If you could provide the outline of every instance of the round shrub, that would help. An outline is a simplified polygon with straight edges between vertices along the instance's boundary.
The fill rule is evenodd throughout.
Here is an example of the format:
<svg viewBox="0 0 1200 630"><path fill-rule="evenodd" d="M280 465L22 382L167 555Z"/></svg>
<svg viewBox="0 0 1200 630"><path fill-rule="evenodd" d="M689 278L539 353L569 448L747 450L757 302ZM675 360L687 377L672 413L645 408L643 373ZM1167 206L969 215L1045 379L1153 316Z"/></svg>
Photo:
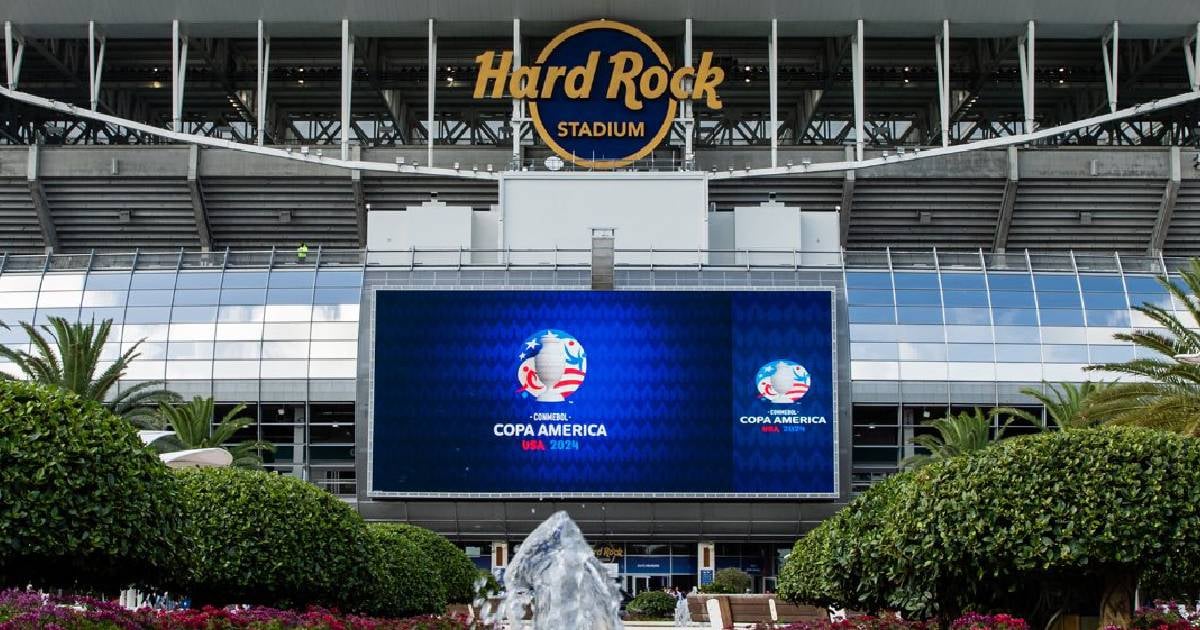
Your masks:
<svg viewBox="0 0 1200 630"><path fill-rule="evenodd" d="M665 592L656 590L642 592L635 596L627 605L628 612L642 617L653 618L672 618L676 607L676 599Z"/></svg>
<svg viewBox="0 0 1200 630"><path fill-rule="evenodd" d="M475 582L477 578L478 569L462 550L445 538L429 530L405 524L390 525L399 535L416 543L432 560L439 577L439 581L445 592L445 598L448 603L454 604L471 603L475 597Z"/></svg>
<svg viewBox="0 0 1200 630"><path fill-rule="evenodd" d="M703 593L723 594L743 594L750 590L752 583L752 579L747 573L735 568L726 568L716 572L712 582L700 588Z"/></svg>
<svg viewBox="0 0 1200 630"><path fill-rule="evenodd" d="M914 615L953 616L967 607L976 606L1033 613L1042 593L1059 591L1100 602L1102 623L1121 623L1122 609L1131 609L1133 588L1138 584L1164 592L1194 592L1200 583L1200 439L1136 428L1103 428L1054 432L1008 440L973 454L941 461L872 489L796 545L781 578L781 591L792 599L866 609L897 608ZM808 566L817 570L803 578Z"/></svg>
<svg viewBox="0 0 1200 630"><path fill-rule="evenodd" d="M164 560L171 558L178 523L171 474L154 455L144 448L130 423L109 413L102 406L61 389L24 382L0 381L0 584L33 584L43 587L100 587L109 589L134 583L151 584L164 572Z"/></svg>
<svg viewBox="0 0 1200 630"><path fill-rule="evenodd" d="M404 617L428 613L442 613L446 605L444 589L440 588L439 576L433 561L417 543L396 531L395 527L385 524L375 524L368 527L372 545L369 580L361 609L372 615L391 617Z"/></svg>
<svg viewBox="0 0 1200 630"><path fill-rule="evenodd" d="M197 603L220 604L238 603L259 604L283 608L314 604L354 611L371 588L369 560L375 547L363 520L351 507L331 494L304 481L275 473L233 468L178 470L179 497L184 513L185 542L182 555L181 586Z"/></svg>

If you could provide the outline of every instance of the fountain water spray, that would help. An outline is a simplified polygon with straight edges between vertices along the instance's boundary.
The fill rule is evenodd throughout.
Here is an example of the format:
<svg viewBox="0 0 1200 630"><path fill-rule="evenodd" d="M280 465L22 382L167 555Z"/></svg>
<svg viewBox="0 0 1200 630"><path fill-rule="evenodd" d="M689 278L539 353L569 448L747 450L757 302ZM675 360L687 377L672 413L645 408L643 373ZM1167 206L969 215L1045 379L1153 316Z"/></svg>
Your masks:
<svg viewBox="0 0 1200 630"><path fill-rule="evenodd" d="M520 628L527 605L532 611L534 630L588 629L593 630L617 630L623 627L619 617L620 591L614 580L609 577L604 566L596 557L578 527L564 510L554 514L539 526L524 540L505 571L504 579L506 594L497 612L499 619L485 619L486 622L508 621L511 628Z"/></svg>

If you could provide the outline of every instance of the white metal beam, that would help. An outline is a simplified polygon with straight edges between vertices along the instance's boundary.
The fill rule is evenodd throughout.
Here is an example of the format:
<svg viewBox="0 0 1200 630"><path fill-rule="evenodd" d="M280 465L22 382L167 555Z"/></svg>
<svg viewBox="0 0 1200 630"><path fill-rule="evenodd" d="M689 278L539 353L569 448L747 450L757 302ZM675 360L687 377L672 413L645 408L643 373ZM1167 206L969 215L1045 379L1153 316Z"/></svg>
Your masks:
<svg viewBox="0 0 1200 630"><path fill-rule="evenodd" d="M1107 96L1110 112L1117 110L1118 92L1118 62L1119 22L1114 20L1110 28L1102 39L1101 44L1101 49L1104 65Z"/></svg>
<svg viewBox="0 0 1200 630"><path fill-rule="evenodd" d="M778 26L777 19L772 18L768 51L769 73L769 106L770 159L771 167L778 167Z"/></svg>
<svg viewBox="0 0 1200 630"><path fill-rule="evenodd" d="M265 135L270 56L270 38L265 35L263 21L258 19L257 44L257 54L258 62L257 66L256 103L256 143L261 147L265 141Z"/></svg>
<svg viewBox="0 0 1200 630"><path fill-rule="evenodd" d="M12 90L17 89L25 45L25 39L14 31L11 21L6 20L4 25L7 87Z"/></svg>
<svg viewBox="0 0 1200 630"><path fill-rule="evenodd" d="M1018 38L1018 50L1023 100L1024 118L1024 130L1027 134L1034 131L1034 111L1035 103L1034 99L1035 39L1035 23L1031 19L1027 24L1026 33Z"/></svg>
<svg viewBox="0 0 1200 630"><path fill-rule="evenodd" d="M1190 86L1193 91L1200 91L1200 21L1196 25L1195 32L1184 40L1183 46Z"/></svg>
<svg viewBox="0 0 1200 630"><path fill-rule="evenodd" d="M685 146L684 160L688 168L694 168L695 157L694 152L694 136L695 120L693 114L693 104L691 99L684 99L681 103L680 110L683 115L684 134ZM686 18L684 22L685 29L684 38L684 57L683 62L685 66L693 66L693 25L692 18ZM685 79L689 94L693 85L691 79Z"/></svg>
<svg viewBox="0 0 1200 630"><path fill-rule="evenodd" d="M89 70L89 94L90 108L95 111L98 107L102 72L106 45L106 37L97 35L94 21L89 21L88 30L89 36L88 40ZM99 38L99 49L97 53L96 42Z"/></svg>
<svg viewBox="0 0 1200 630"><path fill-rule="evenodd" d="M942 147L949 146L950 92L950 61L949 54L950 46L949 23L948 19L944 19L942 23L942 33L935 38L935 53L938 77L939 105L941 140Z"/></svg>
<svg viewBox="0 0 1200 630"><path fill-rule="evenodd" d="M184 132L182 117L184 90L186 79L187 58L188 50L188 37L181 37L179 21L173 19L172 24L172 126L173 130L180 133Z"/></svg>
<svg viewBox="0 0 1200 630"><path fill-rule="evenodd" d="M523 109L524 100L513 97L512 102L511 131L512 135L512 160L513 164L519 165L521 160L520 145L523 129L524 113ZM513 18L512 49L513 57L512 66L514 73L521 65L521 39L520 18Z"/></svg>
<svg viewBox="0 0 1200 630"><path fill-rule="evenodd" d="M427 165L432 167L435 131L435 97L437 78L437 43L434 21L431 17L428 21L428 75L427 80L428 84L427 103Z"/></svg>
<svg viewBox="0 0 1200 630"><path fill-rule="evenodd" d="M354 40L349 31L349 19L343 19L341 23L341 89L340 96L341 108L340 151L341 159L349 160L349 142L352 122L351 117L351 107L353 68L354 62Z"/></svg>
<svg viewBox="0 0 1200 630"><path fill-rule="evenodd" d="M856 26L856 30L851 42L853 86L853 95L855 126L855 160L863 160L864 138L864 92L863 35L863 19L858 19Z"/></svg>

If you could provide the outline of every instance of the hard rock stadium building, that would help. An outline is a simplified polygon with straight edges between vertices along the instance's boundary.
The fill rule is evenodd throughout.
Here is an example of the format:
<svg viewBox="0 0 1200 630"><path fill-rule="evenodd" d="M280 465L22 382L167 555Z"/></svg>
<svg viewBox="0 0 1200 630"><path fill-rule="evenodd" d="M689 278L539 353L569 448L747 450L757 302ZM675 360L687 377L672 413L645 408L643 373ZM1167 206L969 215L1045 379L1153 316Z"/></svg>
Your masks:
<svg viewBox="0 0 1200 630"><path fill-rule="evenodd" d="M1179 310L1153 278L1200 254L1200 5L1191 0L1010 2L679 0L231 2L41 0L5 4L5 78L0 97L0 321L45 323L50 316L115 321L109 358L145 339L125 383L161 378L180 394L214 396L223 411L242 401L258 422L245 433L277 445L266 466L341 494L370 519L407 521L448 534L488 566L502 567L513 544L554 510L567 509L632 590L707 580L714 568L741 567L770 589L781 557L796 538L871 483L897 471L925 420L972 408L1011 405L1041 411L1019 389L1090 378L1083 366L1134 357L1112 334L1148 324L1133 307L1148 301ZM10 346L29 343L16 328L0 333Z"/></svg>

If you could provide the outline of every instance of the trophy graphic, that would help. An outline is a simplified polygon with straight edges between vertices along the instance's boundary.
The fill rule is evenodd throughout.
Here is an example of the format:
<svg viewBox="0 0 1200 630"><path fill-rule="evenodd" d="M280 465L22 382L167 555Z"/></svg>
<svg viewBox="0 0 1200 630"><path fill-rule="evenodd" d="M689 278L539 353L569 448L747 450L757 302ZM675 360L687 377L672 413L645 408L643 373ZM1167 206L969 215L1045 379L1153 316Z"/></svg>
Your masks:
<svg viewBox="0 0 1200 630"><path fill-rule="evenodd" d="M534 363L539 379L544 386L544 390L536 396L538 401L545 402L561 402L566 400L554 386L562 379L566 366L566 358L562 339L548 331L539 338L541 349L535 358Z"/></svg>
<svg viewBox="0 0 1200 630"><path fill-rule="evenodd" d="M792 387L794 380L793 372L790 366L783 362L776 363L774 374L771 377L771 382L774 393L770 398L772 402L793 402L787 397L787 393Z"/></svg>

